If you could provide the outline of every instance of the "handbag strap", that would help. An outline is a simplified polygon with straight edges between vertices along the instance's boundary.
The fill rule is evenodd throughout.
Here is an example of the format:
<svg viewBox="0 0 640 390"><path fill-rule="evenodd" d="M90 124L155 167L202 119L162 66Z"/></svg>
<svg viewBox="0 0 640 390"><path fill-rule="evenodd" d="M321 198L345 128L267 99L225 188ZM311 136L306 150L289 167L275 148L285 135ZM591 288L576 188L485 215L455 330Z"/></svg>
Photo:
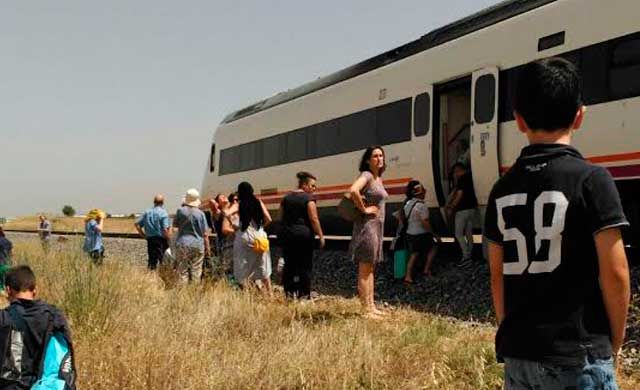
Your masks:
<svg viewBox="0 0 640 390"><path fill-rule="evenodd" d="M418 200L417 199L411 207L410 207L408 215L405 216L405 218L407 221L407 223L409 219L413 210L418 203L423 203L422 201ZM404 207L403 209L403 214L404 212Z"/></svg>

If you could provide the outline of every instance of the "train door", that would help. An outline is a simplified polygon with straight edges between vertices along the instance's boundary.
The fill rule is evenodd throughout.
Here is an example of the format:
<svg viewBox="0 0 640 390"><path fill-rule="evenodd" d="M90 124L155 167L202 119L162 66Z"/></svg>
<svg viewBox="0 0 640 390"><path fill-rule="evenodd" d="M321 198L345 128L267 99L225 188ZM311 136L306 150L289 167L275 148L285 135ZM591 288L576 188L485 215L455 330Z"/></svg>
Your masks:
<svg viewBox="0 0 640 390"><path fill-rule="evenodd" d="M414 100L414 136L418 139L425 138L428 156L433 152L434 136L431 130L432 126L433 100L433 85L427 85L424 92L417 95ZM435 184L433 170L429 169L424 174L423 179L423 183L427 191L425 201L429 204L437 204L437 198L434 190ZM424 145L421 141L419 145Z"/></svg>
<svg viewBox="0 0 640 390"><path fill-rule="evenodd" d="M445 205L448 197L454 185L452 174L453 166L457 163L462 163L469 166L470 158L469 143L470 139L471 101L471 77L465 77L435 87L434 104L434 119L433 123L434 129L433 141L434 145L432 153L436 192L438 196L438 202L441 207Z"/></svg>
<svg viewBox="0 0 640 390"><path fill-rule="evenodd" d="M453 167L457 162L470 166L470 152L469 148L471 112L471 77L464 77L459 79L436 85L434 89L433 110L432 163L435 189L439 206L444 207L454 187L454 182L452 173ZM444 234L451 234L453 230L452 221L448 221L443 208L437 213L432 213L432 223L435 229Z"/></svg>
<svg viewBox="0 0 640 390"><path fill-rule="evenodd" d="M497 113L498 101L498 69L494 67L489 67L473 72L472 79L471 109L473 113L473 117L470 123L470 158L475 192L478 202L481 206L487 204L489 195L493 185L499 177L498 146L498 117Z"/></svg>

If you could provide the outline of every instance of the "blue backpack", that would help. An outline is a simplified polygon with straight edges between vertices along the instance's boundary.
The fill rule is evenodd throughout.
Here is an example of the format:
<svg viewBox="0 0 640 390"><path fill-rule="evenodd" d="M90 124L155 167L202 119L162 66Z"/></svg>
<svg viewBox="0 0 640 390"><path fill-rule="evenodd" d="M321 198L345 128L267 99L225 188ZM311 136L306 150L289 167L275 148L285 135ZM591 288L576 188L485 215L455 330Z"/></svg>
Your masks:
<svg viewBox="0 0 640 390"><path fill-rule="evenodd" d="M12 304L8 310L14 324L5 351L5 360L0 370L0 378L12 382L18 382L28 386L33 390L75 390L75 380L76 376L73 355L73 349L65 319L52 307L47 304L37 316L30 316L30 321L26 320L22 313ZM29 335L44 327L42 321L46 321L45 333L42 338L42 345L31 345L29 349L26 344L34 340ZM44 351L37 362L38 357L29 355L28 350L39 350ZM23 370L36 374L25 377Z"/></svg>

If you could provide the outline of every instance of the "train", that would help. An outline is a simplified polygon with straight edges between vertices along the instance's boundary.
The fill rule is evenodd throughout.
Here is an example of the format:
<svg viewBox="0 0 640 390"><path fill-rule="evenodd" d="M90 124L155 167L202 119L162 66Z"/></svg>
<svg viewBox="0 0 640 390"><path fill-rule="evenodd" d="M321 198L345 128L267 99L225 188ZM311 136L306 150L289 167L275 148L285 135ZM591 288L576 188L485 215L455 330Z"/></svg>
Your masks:
<svg viewBox="0 0 640 390"><path fill-rule="evenodd" d="M326 234L345 237L351 234L351 225L338 216L336 205L357 175L357 168L364 149L371 145L384 145L388 167L383 178L388 193L387 214L400 207L404 199L404 188L411 179L420 180L428 190L425 201L429 208L434 227L440 234L447 234L448 228L442 210L452 185L450 171L454 163L466 158L470 164L474 187L482 215L493 184L515 161L527 140L516 128L512 103L518 71L529 61L558 55L573 62L583 77L583 96L587 111L583 128L575 134L574 144L587 159L608 169L616 181L631 228L625 233L627 241L638 245L640 216L640 13L640 1L634 0L508 0L430 32L413 41L311 82L264 99L227 115L214 131L202 186L202 193L206 198L233 191L240 181L250 181L269 210L276 211L283 196L295 187L295 173L308 170L318 177L317 205ZM393 235L393 218L387 218L384 235Z"/></svg>

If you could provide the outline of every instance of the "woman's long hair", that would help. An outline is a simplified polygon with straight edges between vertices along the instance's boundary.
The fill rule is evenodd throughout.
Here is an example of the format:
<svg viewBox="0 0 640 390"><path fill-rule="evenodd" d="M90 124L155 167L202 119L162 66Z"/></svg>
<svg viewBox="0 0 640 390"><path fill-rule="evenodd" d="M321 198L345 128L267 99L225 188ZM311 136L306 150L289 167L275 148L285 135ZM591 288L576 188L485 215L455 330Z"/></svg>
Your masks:
<svg viewBox="0 0 640 390"><path fill-rule="evenodd" d="M238 185L238 189L237 193L239 201L239 216L241 224L241 230L246 231L252 221L259 227L261 227L264 221L263 210L260 202L254 195L254 190L250 183L246 182L243 182Z"/></svg>

